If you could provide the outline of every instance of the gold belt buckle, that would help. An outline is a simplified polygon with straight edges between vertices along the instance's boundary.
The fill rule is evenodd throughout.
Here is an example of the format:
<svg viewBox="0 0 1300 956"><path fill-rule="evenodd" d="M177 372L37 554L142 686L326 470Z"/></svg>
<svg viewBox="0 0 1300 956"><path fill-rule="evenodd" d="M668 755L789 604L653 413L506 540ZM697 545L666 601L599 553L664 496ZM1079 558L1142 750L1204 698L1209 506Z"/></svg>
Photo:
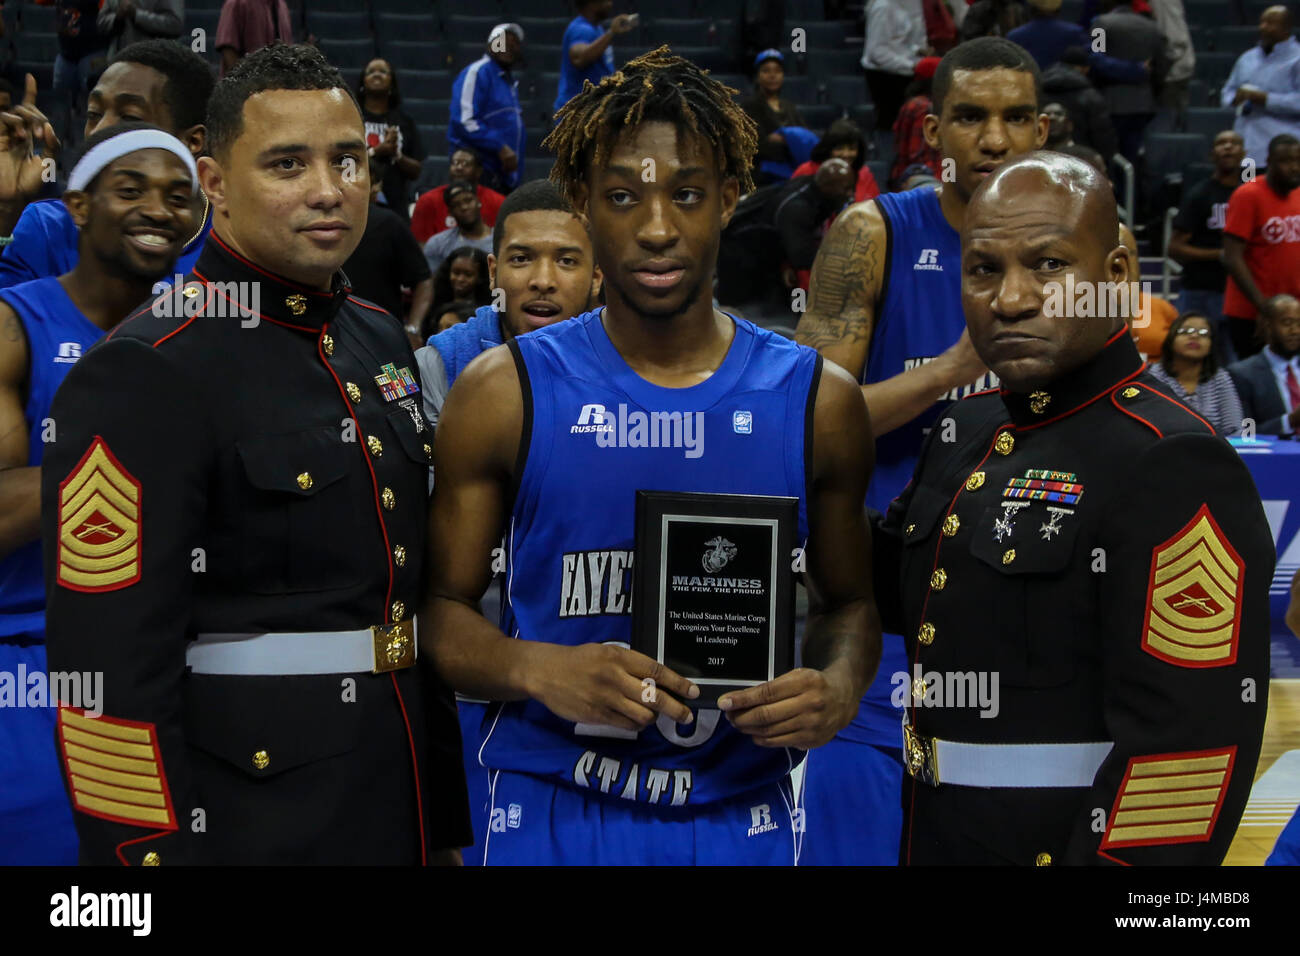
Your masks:
<svg viewBox="0 0 1300 956"><path fill-rule="evenodd" d="M404 621L393 624L371 626L374 664L371 672L379 674L406 668L412 666L416 660L416 635L413 621Z"/></svg>
<svg viewBox="0 0 1300 956"><path fill-rule="evenodd" d="M932 739L918 734L909 724L904 724L905 761L907 771L911 777L936 788L939 784L937 761Z"/></svg>

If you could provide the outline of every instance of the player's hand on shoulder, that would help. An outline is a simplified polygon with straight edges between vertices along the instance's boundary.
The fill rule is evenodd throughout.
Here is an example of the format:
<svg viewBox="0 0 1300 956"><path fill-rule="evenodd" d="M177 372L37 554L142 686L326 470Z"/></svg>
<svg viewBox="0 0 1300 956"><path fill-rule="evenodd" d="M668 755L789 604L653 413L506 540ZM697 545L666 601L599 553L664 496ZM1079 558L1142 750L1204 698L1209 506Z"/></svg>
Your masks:
<svg viewBox="0 0 1300 956"><path fill-rule="evenodd" d="M942 362L945 370L945 380L954 388L968 385L975 382L989 370L974 348L967 330L963 330L960 338L940 355L936 361Z"/></svg>
<svg viewBox="0 0 1300 956"><path fill-rule="evenodd" d="M643 729L664 713L680 724L692 723L693 714L678 698L698 698L698 687L665 666L640 653L612 644L589 643L577 646L546 645L533 696L557 716L580 723L596 723L634 731Z"/></svg>
<svg viewBox="0 0 1300 956"><path fill-rule="evenodd" d="M837 669L797 668L771 681L740 691L725 694L719 701L719 706L738 730L750 735L759 746L811 749L827 743L851 721L858 708L858 698L850 680Z"/></svg>

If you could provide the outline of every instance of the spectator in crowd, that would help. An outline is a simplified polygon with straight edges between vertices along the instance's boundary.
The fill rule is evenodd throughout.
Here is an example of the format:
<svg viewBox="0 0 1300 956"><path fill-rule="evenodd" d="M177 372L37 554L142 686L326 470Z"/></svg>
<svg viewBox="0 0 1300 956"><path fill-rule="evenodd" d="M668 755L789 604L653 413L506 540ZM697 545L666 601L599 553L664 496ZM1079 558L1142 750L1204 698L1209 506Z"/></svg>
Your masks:
<svg viewBox="0 0 1300 956"><path fill-rule="evenodd" d="M420 175L425 154L416 124L412 118L400 109L401 99L397 75L386 60L377 57L367 64L359 82L357 96L361 106L369 156L381 161L382 181L381 193L385 205L406 223L408 219L409 183Z"/></svg>
<svg viewBox="0 0 1300 956"><path fill-rule="evenodd" d="M1101 154L1107 165L1118 149L1118 142L1105 97L1095 89L1089 79L1091 64L1085 47L1069 47L1062 53L1061 60L1043 73L1042 84L1044 95L1062 104L1069 114L1075 141L1091 147Z"/></svg>
<svg viewBox="0 0 1300 956"><path fill-rule="evenodd" d="M108 56L112 57L121 49L137 41L151 39L177 39L183 31L184 0L102 0L97 19L97 28L100 34L109 38Z"/></svg>
<svg viewBox="0 0 1300 956"><path fill-rule="evenodd" d="M1233 128L1243 136L1247 156L1259 166L1266 160L1268 143L1282 133L1300 136L1300 44L1293 36L1293 16L1286 6L1273 6L1264 11L1259 20L1259 44L1239 56L1221 91L1221 105L1240 108Z"/></svg>
<svg viewBox="0 0 1300 956"><path fill-rule="evenodd" d="M1041 70L1045 71L1060 60L1062 53L1071 46L1088 47L1090 39L1086 31L1078 24L1068 22L1060 18L1061 0L1028 0L1029 21L1009 31L1006 38L1020 45L1030 52Z"/></svg>
<svg viewBox="0 0 1300 956"><path fill-rule="evenodd" d="M433 278L420 246L411 234L404 219L393 210L378 203L382 187L382 163L372 158L369 162L370 178L370 206L364 232L360 242L343 267L355 294L380 306L404 324L414 348L423 343L418 334L426 319L433 299ZM410 313L404 318L403 287L411 292Z"/></svg>
<svg viewBox="0 0 1300 956"><path fill-rule="evenodd" d="M1243 410L1233 379L1217 362L1213 340L1215 336L1213 326L1208 317L1196 312L1188 312L1178 317L1166 334L1162 344L1159 360L1148 366L1148 372L1162 383L1182 402L1200 415L1221 435L1228 436L1239 434L1242 428Z"/></svg>
<svg viewBox="0 0 1300 956"><path fill-rule="evenodd" d="M517 23L506 23L495 26L489 35L485 55L463 69L458 75L452 86L448 140L452 149L465 148L474 152L483 170L483 184L505 194L519 183L525 145L525 127L515 79L511 71L522 55L524 31Z"/></svg>
<svg viewBox="0 0 1300 956"><path fill-rule="evenodd" d="M862 132L852 120L842 118L832 122L827 131L814 148L809 160L796 167L791 178L814 175L823 163L830 158L844 159L856 172L857 179L853 201L859 202L875 198L880 192L878 185L870 169L866 164L866 143Z"/></svg>
<svg viewBox="0 0 1300 956"><path fill-rule="evenodd" d="M459 300L451 300L431 314L432 326L426 339L467 321L475 315L480 306L470 300ZM431 323L426 323L427 328Z"/></svg>
<svg viewBox="0 0 1300 956"><path fill-rule="evenodd" d="M1005 37L1027 22L1029 15L1023 0L977 0L971 3L961 26L960 34L962 41L985 36Z"/></svg>
<svg viewBox="0 0 1300 956"><path fill-rule="evenodd" d="M294 43L291 17L286 0L224 0L216 32L215 46L221 55L221 75L223 76L243 57L274 42Z"/></svg>
<svg viewBox="0 0 1300 956"><path fill-rule="evenodd" d="M566 28L562 42L559 87L553 110L557 111L571 98L583 89L584 80L598 85L604 77L614 72L615 64L612 40L631 31L639 21L637 15L621 14L612 19L608 30L602 30L600 24L611 17L613 0L577 0L577 15Z"/></svg>
<svg viewBox="0 0 1300 956"><path fill-rule="evenodd" d="M1158 360L1161 356L1165 338L1178 317L1178 311L1174 305L1161 297L1151 294L1141 281L1139 252L1136 239L1129 227L1121 223L1119 239L1126 252L1131 295L1134 283L1138 284L1137 304L1131 308L1130 332L1139 352L1152 361Z"/></svg>
<svg viewBox="0 0 1300 956"><path fill-rule="evenodd" d="M921 164L914 164L902 172L901 191L909 191L925 187L937 187L941 182L934 174L929 167Z"/></svg>
<svg viewBox="0 0 1300 956"><path fill-rule="evenodd" d="M1176 128L1182 129L1189 100L1189 86L1195 70L1195 55L1186 17L1183 0L1149 0L1155 21L1164 38L1164 59L1169 64L1159 96L1159 105L1173 112ZM1216 334L1216 340L1225 338Z"/></svg>
<svg viewBox="0 0 1300 956"><path fill-rule="evenodd" d="M876 105L876 129L891 130L903 103L906 90L913 77L917 62L928 53L926 28L920 0L870 0L866 9L866 33L861 64L865 71L869 100Z"/></svg>
<svg viewBox="0 0 1300 956"><path fill-rule="evenodd" d="M431 273L436 273L444 260L458 247L470 246L490 253L492 246L492 230L483 222L480 205L473 186L465 181L454 181L447 187L446 198L450 212L456 223L454 227L438 233L426 242L423 248Z"/></svg>
<svg viewBox="0 0 1300 956"><path fill-rule="evenodd" d="M890 172L889 183L890 188L898 189L908 168L918 164L926 167L937 177L940 173L941 158L938 150L927 143L924 134L924 119L932 110L931 89L933 77L940 61L940 57L930 56L919 59L914 68L914 78L907 88L905 101L899 110L892 127L895 145L895 160Z"/></svg>
<svg viewBox="0 0 1300 956"><path fill-rule="evenodd" d="M1228 274L1223 307L1237 355L1244 358L1260 350L1253 319L1268 297L1279 294L1300 295L1300 190L1300 138L1282 133L1269 142L1267 175L1237 187L1229 199L1223 234L1223 262Z"/></svg>
<svg viewBox="0 0 1300 956"><path fill-rule="evenodd" d="M73 145L80 140L77 129L85 110L85 103L91 79L103 69L105 64L104 54L110 38L99 33L97 26L99 0L55 0L58 46L53 67L52 91L64 94L55 128L66 145Z"/></svg>
<svg viewBox="0 0 1300 956"><path fill-rule="evenodd" d="M759 53L754 62L755 86L751 95L739 104L758 126L758 150L754 160L753 178L756 185L761 186L787 178L761 169L761 163L784 164L787 168L795 165L781 128L805 126L804 122L796 105L781 96L784 79L784 56L778 49L768 49Z"/></svg>
<svg viewBox="0 0 1300 956"><path fill-rule="evenodd" d="M429 314L432 325L440 321L440 316L450 304L459 301L470 301L477 307L491 304L492 298L488 255L477 247L463 246L453 250L443 261L433 278L433 296L434 304ZM422 345L437 329L427 331L423 330Z"/></svg>
<svg viewBox="0 0 1300 956"><path fill-rule="evenodd" d="M1058 102L1050 102L1042 107L1042 113L1049 117L1049 125L1048 138L1043 148L1058 151L1066 145L1075 145L1072 135L1073 131L1073 124L1065 107Z"/></svg>
<svg viewBox="0 0 1300 956"><path fill-rule="evenodd" d="M123 48L104 71L89 94L84 136L129 119L148 122L159 126L185 143L197 160L206 147L205 113L215 80L206 61L187 47L169 40L147 40ZM78 230L63 201L56 199L32 201L41 179L41 158L13 141L11 128L0 131L0 237L12 233L11 241L0 250L0 288L39 278L68 273L78 260ZM203 248L211 222L209 204L201 192L196 198L196 222L202 222L198 232L189 238L176 265L176 272L187 273ZM45 118L33 107L25 107L30 128L27 135L36 139ZM44 143L48 152L53 133L47 129Z"/></svg>
<svg viewBox="0 0 1300 956"><path fill-rule="evenodd" d="M1294 435L1300 427L1300 299L1284 294L1270 298L1261 313L1262 329L1268 346L1256 354L1229 367L1241 399L1245 417L1254 420L1257 434Z"/></svg>
<svg viewBox="0 0 1300 956"><path fill-rule="evenodd" d="M1183 265L1180 307L1183 311L1195 311L1207 316L1215 329L1216 358L1225 366L1235 361L1237 357L1227 330L1224 326L1223 301L1227 276L1222 263L1223 231L1229 199L1242 180L1241 164L1244 154L1244 145L1241 135L1232 130L1225 130L1216 135L1211 151L1211 159L1215 167L1212 175L1191 187L1184 197L1174 220L1168 250L1169 257Z"/></svg>
<svg viewBox="0 0 1300 956"><path fill-rule="evenodd" d="M1167 71L1164 50L1164 38L1159 28L1152 20L1137 13L1129 0L1106 0L1104 5L1108 11L1094 19L1092 28L1104 30L1108 55L1135 63L1151 63L1151 77L1131 82L1109 82L1102 89L1118 139L1118 151L1136 165L1146 127L1154 116L1156 107L1151 81L1162 82Z"/></svg>
<svg viewBox="0 0 1300 956"><path fill-rule="evenodd" d="M735 304L756 301L775 307L777 298L787 302L788 290L798 287L807 290L809 274L829 221L852 199L857 177L844 159L832 158L822 163L815 175L792 179L787 183L756 190L745 197L722 233L717 268L719 301Z"/></svg>
<svg viewBox="0 0 1300 956"><path fill-rule="evenodd" d="M505 198L502 194L481 184L482 168L473 150L461 148L454 151L450 157L449 172L449 181L464 180L473 184L481 206L481 214L484 221L490 227L495 226L498 212ZM455 225L455 221L448 210L445 196L447 185L442 185L424 193L417 199L411 219L411 230L422 246L432 236Z"/></svg>

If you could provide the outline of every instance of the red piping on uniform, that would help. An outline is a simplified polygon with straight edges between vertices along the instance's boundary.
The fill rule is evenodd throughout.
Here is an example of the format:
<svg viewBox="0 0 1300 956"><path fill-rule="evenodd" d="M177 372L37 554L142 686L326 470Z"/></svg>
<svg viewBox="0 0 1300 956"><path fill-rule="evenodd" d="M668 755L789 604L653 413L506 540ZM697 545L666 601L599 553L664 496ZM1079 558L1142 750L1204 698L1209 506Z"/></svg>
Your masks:
<svg viewBox="0 0 1300 956"><path fill-rule="evenodd" d="M916 784L914 778L910 811L908 818L908 839L907 864L910 865ZM993 452L998 435L1013 426L999 428L995 433L991 442L984 456L975 467L973 471L979 470ZM936 546L931 575L932 577L939 564L939 553L942 547L944 536L941 529L939 540ZM965 488L965 482L963 481L952 498L944 517L949 516L955 506L957 499ZM920 619L924 622L929 598L933 590L932 586L927 588L927 594L921 610ZM913 661L914 667L919 666L920 645L918 640L916 656Z"/></svg>
<svg viewBox="0 0 1300 956"><path fill-rule="evenodd" d="M386 310L366 303L348 294L347 300L361 307L372 311L379 312L385 315L392 315Z"/></svg>
<svg viewBox="0 0 1300 956"><path fill-rule="evenodd" d="M122 854L123 848L134 844L161 837L170 836L174 831L165 831L159 831L118 844L115 850L117 856L124 866L131 866L129 862Z"/></svg>
<svg viewBox="0 0 1300 956"><path fill-rule="evenodd" d="M319 333L319 329L312 327L299 326L270 317L250 308L243 303L236 303L228 297L214 288L213 291L239 310L250 313L260 319L295 330L314 334ZM196 270L192 272L206 284L211 281Z"/></svg>
<svg viewBox="0 0 1300 956"><path fill-rule="evenodd" d="M1218 433L1211 424L1188 406L1169 397L1149 387L1142 386L1147 391L1189 412L1206 426L1212 435ZM1131 416L1143 421L1156 432L1159 437L1164 437L1163 433L1152 424L1134 413L1130 412ZM1115 399L1112 395L1112 403ZM1116 402L1116 407L1120 407Z"/></svg>
<svg viewBox="0 0 1300 956"><path fill-rule="evenodd" d="M1110 393L1119 386L1136 378L1146 369L1144 364L1133 372L1117 382L1109 385L1095 396L1046 420L1032 424L1018 427L1019 431L1027 431L1036 429L1057 421L1074 413L1084 408Z"/></svg>
<svg viewBox="0 0 1300 956"><path fill-rule="evenodd" d="M1099 849L1096 854L1118 865L1127 867L1132 865L1107 854Z"/></svg>
<svg viewBox="0 0 1300 956"><path fill-rule="evenodd" d="M310 289L263 269L234 250L227 244L214 232L210 232L209 237L233 257L251 269L275 281L308 294L317 296L332 297L333 293Z"/></svg>
<svg viewBox="0 0 1300 956"><path fill-rule="evenodd" d="M419 778L420 774L413 736L403 698L398 684L396 672L389 672L402 714L410 745L416 792L421 848L421 866L427 865L422 798Z"/></svg>

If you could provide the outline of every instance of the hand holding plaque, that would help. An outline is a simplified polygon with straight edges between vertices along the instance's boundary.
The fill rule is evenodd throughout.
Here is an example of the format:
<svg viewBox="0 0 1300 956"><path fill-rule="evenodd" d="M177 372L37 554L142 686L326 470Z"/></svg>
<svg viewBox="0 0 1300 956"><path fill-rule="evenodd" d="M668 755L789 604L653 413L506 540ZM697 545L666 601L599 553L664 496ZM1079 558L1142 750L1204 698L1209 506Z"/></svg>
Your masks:
<svg viewBox="0 0 1300 956"><path fill-rule="evenodd" d="M794 575L789 558L795 544L798 499L785 497L637 491L632 647L699 685L701 693L695 705L715 706L720 695L769 681L793 668L794 659Z"/></svg>

